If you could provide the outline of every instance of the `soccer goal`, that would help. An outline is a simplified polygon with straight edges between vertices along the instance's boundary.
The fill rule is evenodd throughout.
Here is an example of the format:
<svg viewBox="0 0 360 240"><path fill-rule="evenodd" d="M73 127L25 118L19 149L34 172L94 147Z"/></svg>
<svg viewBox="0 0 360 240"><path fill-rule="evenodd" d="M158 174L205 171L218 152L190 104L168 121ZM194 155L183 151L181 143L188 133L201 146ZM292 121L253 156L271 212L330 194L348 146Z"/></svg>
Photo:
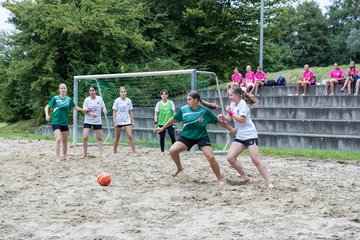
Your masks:
<svg viewBox="0 0 360 240"><path fill-rule="evenodd" d="M134 107L133 114L134 112L135 127L133 130L134 139L148 144L151 143L157 144L157 135L153 133L154 125L154 109L156 104L160 99L160 91L166 88L169 92L169 99L173 101L177 109L186 104L186 94L191 90L198 90L202 98L208 101L217 103L219 107L215 113L224 113L224 106L217 76L214 72L202 71L198 71L193 68L188 70L177 70L146 72L140 72L108 74L74 76L74 103L82 107L85 98L89 96L88 90L91 85L95 85L98 89L98 95L103 98L108 113L102 117L104 141L105 145L111 143L114 135L112 112L112 106L116 98L119 98L119 87L125 87L127 91L127 97L131 99ZM82 132L84 115L74 111L73 120L73 145L82 144ZM209 132L210 138L214 144L227 146L229 138L229 134L218 126L210 126ZM121 138L127 139L126 134L122 134ZM179 125L177 131L180 131L181 127Z"/></svg>

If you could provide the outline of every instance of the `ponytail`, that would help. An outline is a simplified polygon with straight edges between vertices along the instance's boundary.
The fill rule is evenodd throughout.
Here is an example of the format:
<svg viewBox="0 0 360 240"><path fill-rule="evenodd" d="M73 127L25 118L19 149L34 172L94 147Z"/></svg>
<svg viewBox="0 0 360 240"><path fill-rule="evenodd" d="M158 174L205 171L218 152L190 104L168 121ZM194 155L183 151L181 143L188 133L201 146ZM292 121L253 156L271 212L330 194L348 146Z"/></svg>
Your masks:
<svg viewBox="0 0 360 240"><path fill-rule="evenodd" d="M237 86L233 86L231 89L235 94L239 94L244 101L248 104L251 105L255 105L253 104L257 103L257 99L256 99L248 94L246 91L244 91L241 87Z"/></svg>
<svg viewBox="0 0 360 240"><path fill-rule="evenodd" d="M216 104L208 102L202 99L201 100L200 94L196 91L192 91L187 95L195 99L199 99L197 100L204 106L210 109L216 109L219 107Z"/></svg>

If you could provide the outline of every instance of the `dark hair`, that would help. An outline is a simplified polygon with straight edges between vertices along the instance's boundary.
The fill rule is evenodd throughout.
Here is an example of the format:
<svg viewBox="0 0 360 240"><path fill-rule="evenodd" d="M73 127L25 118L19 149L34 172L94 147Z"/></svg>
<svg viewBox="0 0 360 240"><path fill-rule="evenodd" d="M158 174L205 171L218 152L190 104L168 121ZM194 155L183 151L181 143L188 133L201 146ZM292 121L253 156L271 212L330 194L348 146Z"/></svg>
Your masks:
<svg viewBox="0 0 360 240"><path fill-rule="evenodd" d="M99 88L95 85L90 85L89 87L89 91L92 87L96 92L98 89Z"/></svg>
<svg viewBox="0 0 360 240"><path fill-rule="evenodd" d="M163 89L162 91L161 89L160 95L162 95L163 93L167 93L165 94L169 95L169 93L167 89Z"/></svg>
<svg viewBox="0 0 360 240"><path fill-rule="evenodd" d="M350 66L350 71L351 69L355 70L356 68L355 61L351 61L350 64L352 64L353 62L354 66L353 68L351 67Z"/></svg>
<svg viewBox="0 0 360 240"><path fill-rule="evenodd" d="M238 86L234 86L230 89L233 93L238 94L239 94L244 101L248 104L252 105L256 103L257 101L256 99L252 97L245 91L240 87Z"/></svg>
<svg viewBox="0 0 360 240"><path fill-rule="evenodd" d="M192 91L187 95L195 99L199 99L197 100L204 106L210 109L215 109L219 107L216 104L212 103L206 101L201 99L200 94L196 91Z"/></svg>

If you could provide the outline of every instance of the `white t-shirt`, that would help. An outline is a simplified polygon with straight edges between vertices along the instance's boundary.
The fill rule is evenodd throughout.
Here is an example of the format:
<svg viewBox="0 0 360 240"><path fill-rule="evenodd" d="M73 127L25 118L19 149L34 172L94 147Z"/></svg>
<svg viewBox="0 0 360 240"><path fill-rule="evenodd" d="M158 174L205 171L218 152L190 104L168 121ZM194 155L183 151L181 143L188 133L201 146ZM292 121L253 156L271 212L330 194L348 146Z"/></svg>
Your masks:
<svg viewBox="0 0 360 240"><path fill-rule="evenodd" d="M87 108L91 113L95 113L96 114L96 118L93 117L85 114L84 123L95 125L101 125L102 123L101 116L102 110L105 106L104 102L102 98L103 97L98 96L97 95L95 99L92 99L90 96L86 98L83 104L83 108Z"/></svg>
<svg viewBox="0 0 360 240"><path fill-rule="evenodd" d="M128 98L127 98L124 100L120 99L122 98L120 97L115 100L112 108L116 111L116 124L119 125L124 125L131 124L131 118L129 112L129 111L133 109L132 101Z"/></svg>
<svg viewBox="0 0 360 240"><path fill-rule="evenodd" d="M249 107L243 99L242 98L237 106L235 106L235 102L232 102L230 105L231 110L235 115L240 116L244 116L245 118L245 122L243 123L238 122L237 120L233 119L235 127L237 130L236 139L243 141L249 139L258 138L258 136L256 128L254 124L251 119Z"/></svg>

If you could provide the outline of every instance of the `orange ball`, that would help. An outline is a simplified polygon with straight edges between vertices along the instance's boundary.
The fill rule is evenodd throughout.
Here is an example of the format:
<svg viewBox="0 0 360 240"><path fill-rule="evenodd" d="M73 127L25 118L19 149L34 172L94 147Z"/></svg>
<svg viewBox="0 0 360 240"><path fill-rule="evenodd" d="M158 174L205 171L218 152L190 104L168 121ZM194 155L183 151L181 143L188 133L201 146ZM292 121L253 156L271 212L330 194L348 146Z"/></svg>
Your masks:
<svg viewBox="0 0 360 240"><path fill-rule="evenodd" d="M101 172L97 177L98 183L102 186L108 186L111 182L112 178L110 174L106 172Z"/></svg>

